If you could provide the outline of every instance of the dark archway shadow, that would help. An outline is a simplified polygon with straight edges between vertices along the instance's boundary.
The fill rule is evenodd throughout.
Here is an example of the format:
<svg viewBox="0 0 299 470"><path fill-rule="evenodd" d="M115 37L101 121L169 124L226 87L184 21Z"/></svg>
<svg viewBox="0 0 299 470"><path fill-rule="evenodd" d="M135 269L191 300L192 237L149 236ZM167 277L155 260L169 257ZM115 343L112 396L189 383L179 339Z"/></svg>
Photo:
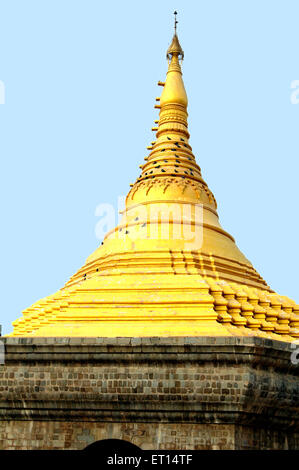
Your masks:
<svg viewBox="0 0 299 470"><path fill-rule="evenodd" d="M114 454L121 455L133 456L142 452L142 449L130 442L125 440L117 439L103 439L105 440L100 440L93 443L84 448L83 451L94 451L102 455L110 456Z"/></svg>

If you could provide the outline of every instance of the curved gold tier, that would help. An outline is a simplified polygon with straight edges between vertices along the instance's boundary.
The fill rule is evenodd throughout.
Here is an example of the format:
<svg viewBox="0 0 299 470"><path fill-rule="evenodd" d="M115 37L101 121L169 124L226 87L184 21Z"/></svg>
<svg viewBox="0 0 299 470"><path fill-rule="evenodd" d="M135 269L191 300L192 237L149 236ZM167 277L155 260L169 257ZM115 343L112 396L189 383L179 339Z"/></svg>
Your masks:
<svg viewBox="0 0 299 470"><path fill-rule="evenodd" d="M256 335L288 341L292 341L299 336L299 308L292 300L274 293L238 248L233 237L221 227L218 217L216 200L202 176L190 146L187 119L187 97L182 78L180 59L184 55L176 34L167 53L169 65L165 83L161 83L163 90L156 106L160 111L155 141L149 148L150 152L141 168L142 172L127 196L125 209L120 224L107 234L101 246L87 259L86 263L67 283L59 292L36 303L24 311L22 318L14 322L13 336L141 336Z"/></svg>

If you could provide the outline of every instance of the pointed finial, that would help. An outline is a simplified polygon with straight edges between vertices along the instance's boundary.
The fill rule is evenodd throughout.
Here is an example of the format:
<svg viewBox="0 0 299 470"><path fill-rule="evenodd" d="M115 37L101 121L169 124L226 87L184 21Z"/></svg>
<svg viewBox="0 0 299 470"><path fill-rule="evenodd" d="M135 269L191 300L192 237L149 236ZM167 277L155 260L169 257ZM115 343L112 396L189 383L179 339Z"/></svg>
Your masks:
<svg viewBox="0 0 299 470"><path fill-rule="evenodd" d="M174 24L174 31L176 35L177 25L178 24L177 17L177 11L174 11L174 19L175 17Z"/></svg>
<svg viewBox="0 0 299 470"><path fill-rule="evenodd" d="M177 11L174 11L174 34L171 45L170 46L167 51L167 59L170 60L173 55L175 55L182 59L184 58L184 53L180 45L177 35L177 23L178 25L177 16Z"/></svg>

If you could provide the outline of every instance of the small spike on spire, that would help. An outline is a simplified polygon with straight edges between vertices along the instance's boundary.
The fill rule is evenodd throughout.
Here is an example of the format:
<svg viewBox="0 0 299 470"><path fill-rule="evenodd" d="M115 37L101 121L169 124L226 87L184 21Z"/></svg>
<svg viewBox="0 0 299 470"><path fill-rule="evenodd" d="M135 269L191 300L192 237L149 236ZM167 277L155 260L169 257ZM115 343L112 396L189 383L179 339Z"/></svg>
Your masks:
<svg viewBox="0 0 299 470"><path fill-rule="evenodd" d="M174 32L176 36L177 23L178 24L177 18L176 14L177 16L177 11L174 11L174 15L175 19L174 24Z"/></svg>
<svg viewBox="0 0 299 470"><path fill-rule="evenodd" d="M179 42L177 35L177 23L178 25L177 16L177 11L174 11L174 34L170 47L168 48L166 56L169 61L173 56L177 56L179 59L183 60L184 56L184 53Z"/></svg>

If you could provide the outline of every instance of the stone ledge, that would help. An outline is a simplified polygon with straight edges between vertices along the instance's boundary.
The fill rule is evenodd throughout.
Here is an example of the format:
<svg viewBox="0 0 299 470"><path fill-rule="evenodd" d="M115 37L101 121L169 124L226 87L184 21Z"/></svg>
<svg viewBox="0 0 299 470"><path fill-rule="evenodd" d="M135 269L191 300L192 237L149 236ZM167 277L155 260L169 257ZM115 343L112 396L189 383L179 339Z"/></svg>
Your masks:
<svg viewBox="0 0 299 470"><path fill-rule="evenodd" d="M292 429L292 431L299 431L299 420L291 421L288 413L280 415L275 415L274 410L269 408L268 413L258 413L254 410L250 411L245 411L240 407L234 406L226 407L211 405L210 409L203 409L199 406L196 408L179 406L162 408L158 406L149 408L142 407L134 409L129 403L126 408L116 409L108 406L105 410L98 407L86 406L67 407L65 403L52 402L46 404L47 406L22 408L20 407L0 409L0 421L8 421L12 420L21 421L41 420L46 421L66 421L120 422L137 422L152 423L156 422L165 423L190 423L213 424L244 424L253 426L268 425L282 429Z"/></svg>
<svg viewBox="0 0 299 470"><path fill-rule="evenodd" d="M137 338L14 338L2 338L5 345L5 364L22 363L79 363L99 364L104 363L115 364L154 362L214 362L240 364L247 364L270 367L274 367L278 370L290 371L297 376L299 367L292 364L290 355L294 350L291 343L256 337L181 337L161 338L157 337Z"/></svg>
<svg viewBox="0 0 299 470"><path fill-rule="evenodd" d="M255 336L250 337L246 336L211 336L189 337L179 336L177 337L1 337L1 340L4 344L12 346L23 345L34 345L38 346L49 345L55 346L59 345L82 346L94 346L98 345L105 346L129 346L133 347L140 346L184 346L189 345L193 346L204 345L251 345L267 347L275 347L275 349L287 350L291 347L291 343L284 341L280 341L272 339Z"/></svg>

